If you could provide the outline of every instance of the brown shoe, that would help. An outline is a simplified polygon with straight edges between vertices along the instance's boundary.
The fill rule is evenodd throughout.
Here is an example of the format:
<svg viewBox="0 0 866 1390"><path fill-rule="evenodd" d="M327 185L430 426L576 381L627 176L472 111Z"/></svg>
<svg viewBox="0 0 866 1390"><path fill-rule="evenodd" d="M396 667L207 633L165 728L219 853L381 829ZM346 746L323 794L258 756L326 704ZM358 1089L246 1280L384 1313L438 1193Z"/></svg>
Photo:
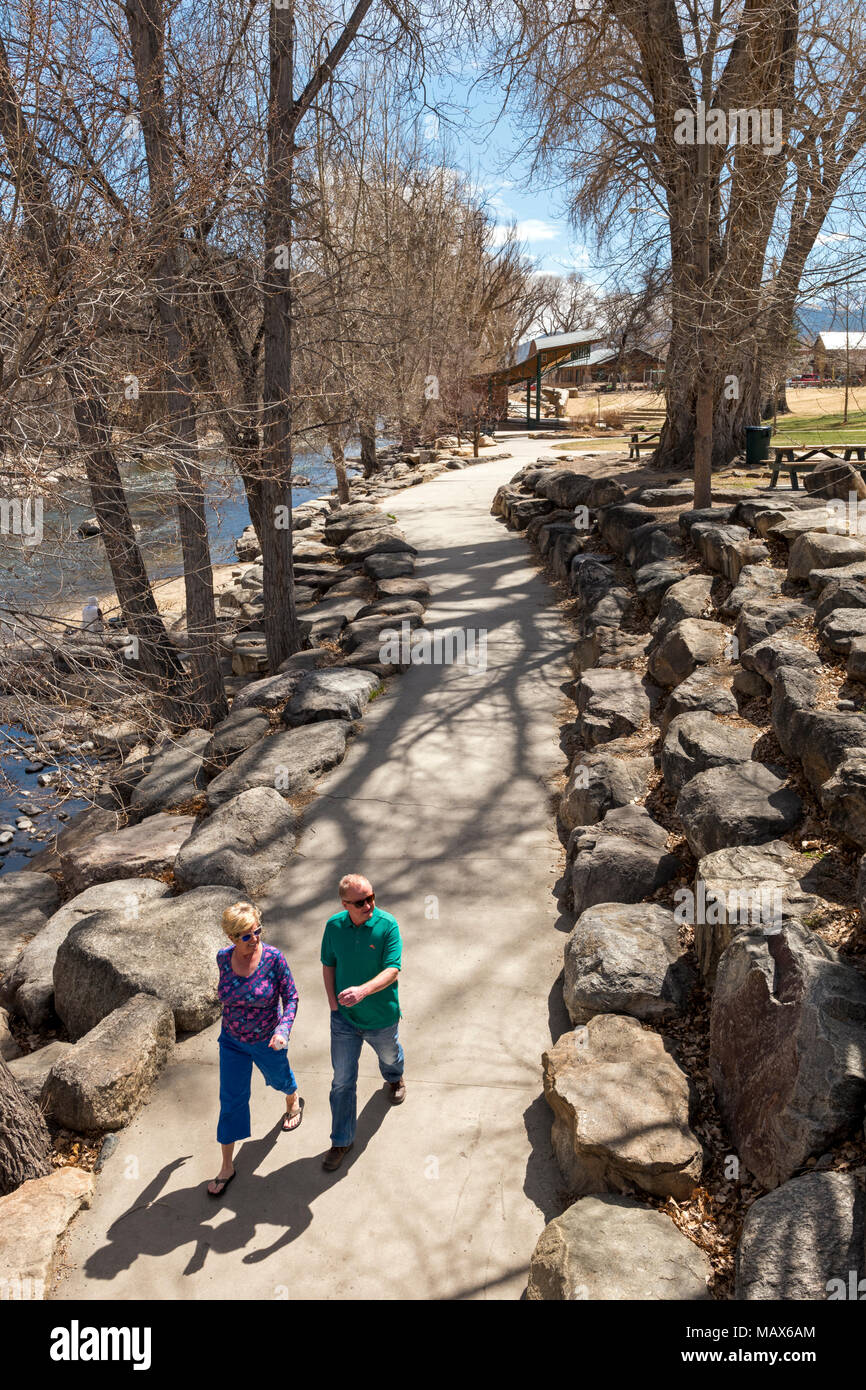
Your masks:
<svg viewBox="0 0 866 1390"><path fill-rule="evenodd" d="M325 1170L330 1171L335 1171L341 1164L345 1156L353 1146L353 1142L346 1146L332 1146L324 1158L322 1165Z"/></svg>
<svg viewBox="0 0 866 1390"><path fill-rule="evenodd" d="M395 1105L400 1104L405 1100L406 1092L406 1088L404 1078L402 1077L396 1082L388 1083L391 1093L390 1097L391 1103Z"/></svg>

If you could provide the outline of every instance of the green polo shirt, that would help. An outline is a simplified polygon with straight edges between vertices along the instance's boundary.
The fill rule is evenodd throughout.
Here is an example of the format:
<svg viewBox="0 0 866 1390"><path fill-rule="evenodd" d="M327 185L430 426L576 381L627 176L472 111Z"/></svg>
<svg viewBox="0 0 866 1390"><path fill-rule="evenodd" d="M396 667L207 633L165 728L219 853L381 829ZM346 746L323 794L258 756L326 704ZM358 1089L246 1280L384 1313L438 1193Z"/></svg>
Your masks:
<svg viewBox="0 0 866 1390"><path fill-rule="evenodd" d="M391 915L377 908L366 923L355 927L347 910L334 915L326 922L321 949L322 965L335 967L335 988L337 994L349 987L362 985L386 969L401 966L402 943L397 922ZM392 985L369 996L353 1007L337 1006L344 1017L360 1028L372 1030L391 1026L401 1018L396 980Z"/></svg>

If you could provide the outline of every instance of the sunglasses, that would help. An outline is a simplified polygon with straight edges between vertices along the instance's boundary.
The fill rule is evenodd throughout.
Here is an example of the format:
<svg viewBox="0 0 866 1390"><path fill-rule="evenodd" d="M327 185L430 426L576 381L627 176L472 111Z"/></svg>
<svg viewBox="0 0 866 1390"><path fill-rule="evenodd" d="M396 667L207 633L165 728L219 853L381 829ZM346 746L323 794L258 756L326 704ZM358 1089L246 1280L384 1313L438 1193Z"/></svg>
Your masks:
<svg viewBox="0 0 866 1390"><path fill-rule="evenodd" d="M260 927L255 929L252 933L247 933L235 938L235 940L239 940L246 943L255 938L262 936L262 930Z"/></svg>
<svg viewBox="0 0 866 1390"><path fill-rule="evenodd" d="M360 907L375 903L375 893L372 893L367 896L358 900L344 900L348 906L353 906Z"/></svg>

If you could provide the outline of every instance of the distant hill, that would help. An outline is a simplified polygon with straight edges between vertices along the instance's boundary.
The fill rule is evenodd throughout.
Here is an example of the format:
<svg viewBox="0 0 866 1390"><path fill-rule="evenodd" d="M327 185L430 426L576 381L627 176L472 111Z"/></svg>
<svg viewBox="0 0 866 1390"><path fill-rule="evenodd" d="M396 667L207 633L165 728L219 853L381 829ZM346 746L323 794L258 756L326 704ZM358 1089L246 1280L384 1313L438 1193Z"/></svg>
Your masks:
<svg viewBox="0 0 866 1390"><path fill-rule="evenodd" d="M845 313L833 312L833 307L809 306L799 310L797 316L799 323L799 334L811 341L823 330L845 331ZM848 328L850 332L866 331L866 311L862 310L856 312L852 310L849 315Z"/></svg>

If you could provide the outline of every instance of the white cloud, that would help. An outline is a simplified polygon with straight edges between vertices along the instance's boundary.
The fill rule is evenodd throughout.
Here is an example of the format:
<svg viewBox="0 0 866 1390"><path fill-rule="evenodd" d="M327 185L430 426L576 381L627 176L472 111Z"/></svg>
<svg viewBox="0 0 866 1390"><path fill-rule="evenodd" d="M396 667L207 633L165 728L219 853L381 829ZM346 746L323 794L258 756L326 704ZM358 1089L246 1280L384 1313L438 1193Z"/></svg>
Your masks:
<svg viewBox="0 0 866 1390"><path fill-rule="evenodd" d="M514 228L518 241L533 243L554 240L561 235L561 230L552 224L541 219L529 218L516 223ZM505 242L511 229L510 225L499 223L494 229L494 243L499 246Z"/></svg>

